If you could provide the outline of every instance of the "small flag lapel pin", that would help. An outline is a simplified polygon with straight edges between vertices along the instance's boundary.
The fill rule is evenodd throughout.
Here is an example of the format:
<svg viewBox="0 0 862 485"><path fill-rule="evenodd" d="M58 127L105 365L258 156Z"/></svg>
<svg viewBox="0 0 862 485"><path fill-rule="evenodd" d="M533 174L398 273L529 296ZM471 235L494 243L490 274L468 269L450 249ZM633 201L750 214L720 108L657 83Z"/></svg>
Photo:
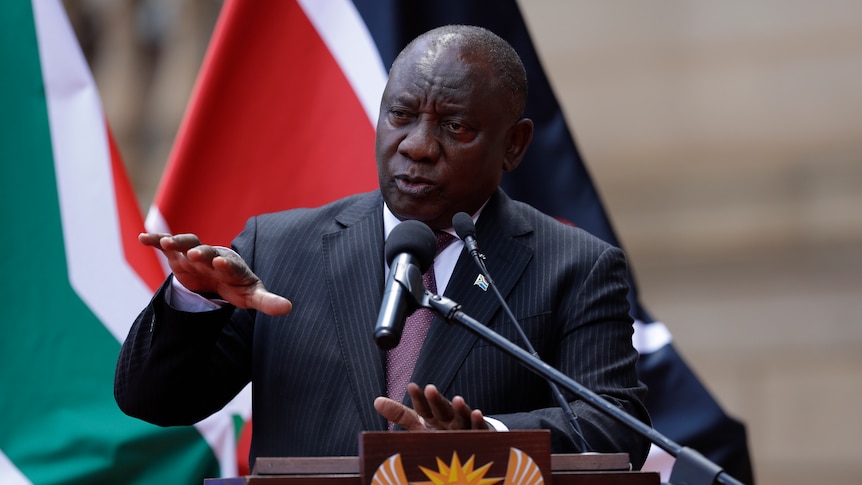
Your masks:
<svg viewBox="0 0 862 485"><path fill-rule="evenodd" d="M489 285L484 275L480 274L479 274L474 282L474 286L479 286L483 291L487 291Z"/></svg>

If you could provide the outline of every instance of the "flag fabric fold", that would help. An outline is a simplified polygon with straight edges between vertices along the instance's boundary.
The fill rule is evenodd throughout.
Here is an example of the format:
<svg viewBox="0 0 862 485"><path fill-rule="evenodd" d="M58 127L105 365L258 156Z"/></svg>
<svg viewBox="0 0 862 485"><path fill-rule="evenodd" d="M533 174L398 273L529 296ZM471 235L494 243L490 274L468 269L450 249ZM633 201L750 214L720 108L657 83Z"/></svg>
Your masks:
<svg viewBox="0 0 862 485"><path fill-rule="evenodd" d="M509 41L522 56L529 75L528 115L536 124L536 134L523 164L502 183L508 193L561 220L578 225L613 244L620 245L542 67L515 0L353 0L290 0L260 4L239 0L226 1L167 168L146 222L149 230L198 233L206 243L227 245L249 216L263 212L320 205L336 198L377 187L373 148L377 105L386 77L386 69L406 43L420 33L440 25L458 23L484 26ZM636 331L634 341L642 356L638 374L651 388L648 406L657 430L682 445L694 447L747 484L753 481L744 426L724 412L675 350L667 327L653 319L640 303L633 274L630 299Z"/></svg>
<svg viewBox="0 0 862 485"><path fill-rule="evenodd" d="M357 19L331 6L339 2L307 2L325 8L319 15L339 21L343 53L333 53L309 17L295 0L258 4L254 2L225 2L186 114L147 219L148 229L169 228L173 233L194 232L209 243L226 245L242 228L249 215L294 207L314 207L349 194L376 188L373 147L377 105L367 106L367 99L376 98L378 104L385 78L380 62L371 75L372 93L362 98L336 59L364 59L355 56L373 52L368 42L364 53L354 30L363 30Z"/></svg>
<svg viewBox="0 0 862 485"><path fill-rule="evenodd" d="M123 415L113 399L113 375L120 344L135 317L165 275L154 251L137 244L136 237L143 228L143 219L107 125L93 80L60 0L13 0L0 6L0 62L5 68L0 80L0 192L4 232L0 268L5 276L0 285L8 303L0 348L0 484L93 483L193 483L220 473L218 459L202 433L194 427L163 429ZM226 471L235 473L235 454L225 457L234 466Z"/></svg>

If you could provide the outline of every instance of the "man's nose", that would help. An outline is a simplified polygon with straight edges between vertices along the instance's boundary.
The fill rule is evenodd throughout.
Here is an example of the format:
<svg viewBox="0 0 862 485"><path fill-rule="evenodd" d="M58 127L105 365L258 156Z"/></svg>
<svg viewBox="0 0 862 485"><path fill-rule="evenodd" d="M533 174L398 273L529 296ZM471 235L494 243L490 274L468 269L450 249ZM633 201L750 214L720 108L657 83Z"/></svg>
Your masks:
<svg viewBox="0 0 862 485"><path fill-rule="evenodd" d="M407 134L401 141L398 148L399 153L417 162L428 161L433 162L437 160L440 155L441 148L437 136L437 125L431 121L419 120L412 126Z"/></svg>

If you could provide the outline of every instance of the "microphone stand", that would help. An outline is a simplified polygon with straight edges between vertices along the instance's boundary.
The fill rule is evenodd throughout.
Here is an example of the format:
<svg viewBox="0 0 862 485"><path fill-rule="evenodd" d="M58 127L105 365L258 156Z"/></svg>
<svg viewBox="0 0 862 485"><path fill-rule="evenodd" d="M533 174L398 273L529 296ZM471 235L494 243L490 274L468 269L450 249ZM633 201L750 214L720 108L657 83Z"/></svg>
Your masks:
<svg viewBox="0 0 862 485"><path fill-rule="evenodd" d="M420 295L419 286L399 280L399 283L408 288L415 288L410 293L422 307L429 308L450 323L456 323L518 360L523 365L537 374L577 395L590 405L615 419L646 438L677 459L672 468L669 485L709 485L716 483L727 485L744 485L717 465L692 448L681 446L612 404L597 394L508 340L460 310L461 305L446 297L430 293L427 289Z"/></svg>
<svg viewBox="0 0 862 485"><path fill-rule="evenodd" d="M524 343L523 348L537 359L541 358L535 350L503 297L499 291L490 274L483 260L484 256L478 250L478 245L475 238L472 234L468 234L463 238L469 247L471 256L481 272L485 277L489 286L497 298L500 302L502 307ZM590 448L582 431L577 418L559 388L554 382L548 381L549 386L552 393L557 401L559 406L568 420L571 427L578 439L579 445L582 452L589 452ZM455 222L453 219L453 226Z"/></svg>

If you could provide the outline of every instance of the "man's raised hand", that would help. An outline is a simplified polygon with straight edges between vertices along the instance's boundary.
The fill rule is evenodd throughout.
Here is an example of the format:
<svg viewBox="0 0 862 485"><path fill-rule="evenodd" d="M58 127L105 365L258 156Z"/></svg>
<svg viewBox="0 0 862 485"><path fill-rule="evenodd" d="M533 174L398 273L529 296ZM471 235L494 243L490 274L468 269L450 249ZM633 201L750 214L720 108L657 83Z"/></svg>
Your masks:
<svg viewBox="0 0 862 485"><path fill-rule="evenodd" d="M292 304L288 299L270 292L237 253L229 248L201 244L199 238L193 234L174 235L161 233L141 233L138 241L145 245L157 248L164 254L174 275L180 283L188 289L201 294L216 293L223 299L236 307L254 309L270 315L283 315L291 312Z"/></svg>

